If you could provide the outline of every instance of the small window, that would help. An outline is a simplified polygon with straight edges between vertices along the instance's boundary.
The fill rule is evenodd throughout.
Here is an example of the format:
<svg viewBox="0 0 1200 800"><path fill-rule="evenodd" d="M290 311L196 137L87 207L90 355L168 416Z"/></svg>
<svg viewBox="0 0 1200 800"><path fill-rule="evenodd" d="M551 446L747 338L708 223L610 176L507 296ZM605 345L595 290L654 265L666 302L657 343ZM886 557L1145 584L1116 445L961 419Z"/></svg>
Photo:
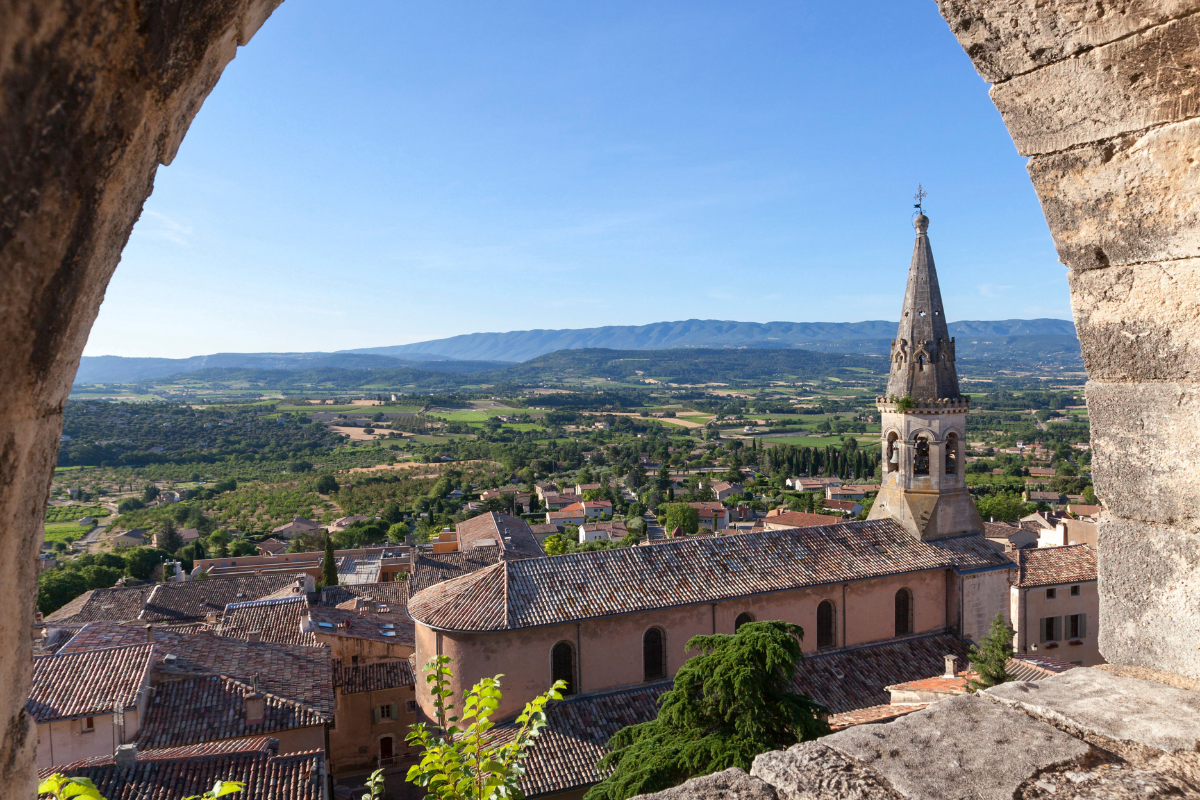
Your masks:
<svg viewBox="0 0 1200 800"><path fill-rule="evenodd" d="M564 695L575 695L575 655L573 646L566 641L557 643L553 648L551 653L552 683L561 680L566 683L566 687L563 691Z"/></svg>
<svg viewBox="0 0 1200 800"><path fill-rule="evenodd" d="M1075 614L1067 617L1067 638L1072 639L1082 639L1086 637L1086 614Z"/></svg>
<svg viewBox="0 0 1200 800"><path fill-rule="evenodd" d="M659 679L665 676L665 657L663 632L658 628L650 628L644 633L643 641L644 681L650 681Z"/></svg>
<svg viewBox="0 0 1200 800"><path fill-rule="evenodd" d="M895 609L895 636L903 636L913 633L913 613L912 592L906 588L902 588L896 593L894 601Z"/></svg>
<svg viewBox="0 0 1200 800"><path fill-rule="evenodd" d="M1080 596L1081 592L1081 587L1078 585L1074 585L1070 587L1070 596L1076 597Z"/></svg>
<svg viewBox="0 0 1200 800"><path fill-rule="evenodd" d="M417 713L417 707L418 705L416 700L407 700L406 703L406 713L413 714Z"/></svg>
<svg viewBox="0 0 1200 800"><path fill-rule="evenodd" d="M1056 588L1051 588L1046 589L1046 599L1056 599Z"/></svg>
<svg viewBox="0 0 1200 800"><path fill-rule="evenodd" d="M379 715L380 719L388 720L392 718L392 706L389 704L387 704L379 707Z"/></svg>
<svg viewBox="0 0 1200 800"><path fill-rule="evenodd" d="M818 649L832 647L836 645L835 609L832 601L826 600L820 603L817 609L817 645Z"/></svg>
<svg viewBox="0 0 1200 800"><path fill-rule="evenodd" d="M81 729L83 733L87 733L94 732L95 728L95 724L94 717L88 716L81 721Z"/></svg>
<svg viewBox="0 0 1200 800"><path fill-rule="evenodd" d="M1062 626L1062 617L1056 616L1050 617L1042 618L1040 622L1040 641L1043 643L1056 642L1061 638Z"/></svg>
<svg viewBox="0 0 1200 800"><path fill-rule="evenodd" d="M744 612L737 617L735 621L735 632L747 623L754 622L755 620L754 616L748 612Z"/></svg>

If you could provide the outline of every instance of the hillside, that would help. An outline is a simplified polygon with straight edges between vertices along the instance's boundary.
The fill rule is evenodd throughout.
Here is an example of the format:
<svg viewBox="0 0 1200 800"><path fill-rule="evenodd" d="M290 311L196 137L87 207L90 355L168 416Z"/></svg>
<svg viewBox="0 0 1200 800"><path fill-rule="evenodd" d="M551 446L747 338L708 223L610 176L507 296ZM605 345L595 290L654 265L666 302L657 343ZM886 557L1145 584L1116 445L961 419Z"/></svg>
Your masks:
<svg viewBox="0 0 1200 800"><path fill-rule="evenodd" d="M823 342L865 339L890 341L897 329L897 322L871 321L852 323L743 322L708 320L688 320L636 326L611 326L583 329L517 331L502 333L477 333L398 346L354 349L346 352L406 358L413 352L430 353L445 358L522 362L550 352L569 349L596 348L631 350L685 348L791 347L827 350L812 345ZM951 335L958 337L1075 336L1074 324L1068 320L1037 319L1033 320L962 321L949 324Z"/></svg>

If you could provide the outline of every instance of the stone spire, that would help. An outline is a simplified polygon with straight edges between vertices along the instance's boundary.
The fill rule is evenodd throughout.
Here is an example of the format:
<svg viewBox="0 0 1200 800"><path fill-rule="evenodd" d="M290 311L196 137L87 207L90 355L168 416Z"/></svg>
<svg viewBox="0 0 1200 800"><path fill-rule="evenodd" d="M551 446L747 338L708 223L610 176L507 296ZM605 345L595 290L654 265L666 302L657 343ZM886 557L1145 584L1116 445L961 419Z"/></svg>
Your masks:
<svg viewBox="0 0 1200 800"><path fill-rule="evenodd" d="M915 220L916 238L897 337L892 342L890 375L887 387L887 395L901 398L909 394L916 402L961 397L956 373L954 340L949 336L931 248L927 232L929 220L922 212Z"/></svg>

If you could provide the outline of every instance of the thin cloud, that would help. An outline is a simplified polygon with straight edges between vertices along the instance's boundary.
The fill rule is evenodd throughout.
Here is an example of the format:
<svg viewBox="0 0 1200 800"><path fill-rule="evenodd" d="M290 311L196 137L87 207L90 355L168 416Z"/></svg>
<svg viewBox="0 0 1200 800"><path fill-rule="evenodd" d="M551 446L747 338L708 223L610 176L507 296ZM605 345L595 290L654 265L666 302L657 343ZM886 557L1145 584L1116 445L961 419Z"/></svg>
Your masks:
<svg viewBox="0 0 1200 800"><path fill-rule="evenodd" d="M193 227L179 222L159 212L147 210L144 214L144 218L149 218L154 226L145 232L151 235L184 246L190 246L189 238L193 233Z"/></svg>

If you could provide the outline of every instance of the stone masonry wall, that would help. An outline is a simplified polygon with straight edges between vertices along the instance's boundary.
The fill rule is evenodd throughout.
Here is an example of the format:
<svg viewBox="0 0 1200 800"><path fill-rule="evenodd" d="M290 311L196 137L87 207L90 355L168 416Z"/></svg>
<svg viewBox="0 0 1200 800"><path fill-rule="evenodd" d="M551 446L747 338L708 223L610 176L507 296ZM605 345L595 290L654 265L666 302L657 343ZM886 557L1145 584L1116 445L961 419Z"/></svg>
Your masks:
<svg viewBox="0 0 1200 800"><path fill-rule="evenodd" d="M1089 378L1087 397L1091 419L1096 491L1105 508L1099 528L1100 649L1109 662L1153 667L1200 679L1200 497L1195 488L1200 469L1200 150L1200 0L940 0L940 11L984 79L1020 154L1029 156L1028 170L1043 207L1061 261L1067 266L1074 314Z"/></svg>

